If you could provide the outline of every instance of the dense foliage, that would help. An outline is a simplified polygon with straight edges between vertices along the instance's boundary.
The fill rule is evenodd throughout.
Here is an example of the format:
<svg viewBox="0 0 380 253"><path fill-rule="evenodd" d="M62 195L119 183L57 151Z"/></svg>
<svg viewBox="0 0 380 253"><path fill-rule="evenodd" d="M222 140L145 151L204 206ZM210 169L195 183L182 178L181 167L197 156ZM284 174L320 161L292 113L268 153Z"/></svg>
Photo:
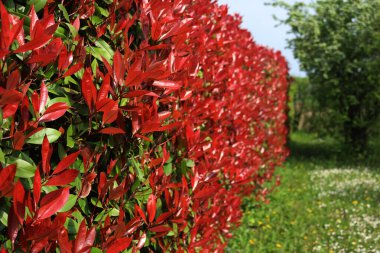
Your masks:
<svg viewBox="0 0 380 253"><path fill-rule="evenodd" d="M240 29L240 18L228 15L226 6L220 6L209 0L148 0L100 1L88 0L36 1L4 1L5 5L0 4L1 24L0 73L1 143L0 158L0 242L7 251L13 249L19 252L51 252L59 248L59 252L136 252L140 250L144 252L215 252L222 251L230 234L241 218L241 197L253 193L262 201L270 190L265 183L271 180L275 167L282 163L287 154L284 144L286 139L285 116L287 81L287 65L281 54L255 44L248 31Z"/></svg>
<svg viewBox="0 0 380 253"><path fill-rule="evenodd" d="M313 92L320 105L334 113L335 123L339 126L347 145L355 151L363 151L367 146L369 131L379 117L380 96L379 73L380 62L379 57L379 45L380 39L379 26L380 0L336 0L332 1L320 0L308 5L300 1L292 5L279 0L274 5L284 7L288 12L288 17L283 22L291 27L291 33L295 35L289 42L290 47L294 49L295 56L301 61L301 68L306 71L313 87Z"/></svg>

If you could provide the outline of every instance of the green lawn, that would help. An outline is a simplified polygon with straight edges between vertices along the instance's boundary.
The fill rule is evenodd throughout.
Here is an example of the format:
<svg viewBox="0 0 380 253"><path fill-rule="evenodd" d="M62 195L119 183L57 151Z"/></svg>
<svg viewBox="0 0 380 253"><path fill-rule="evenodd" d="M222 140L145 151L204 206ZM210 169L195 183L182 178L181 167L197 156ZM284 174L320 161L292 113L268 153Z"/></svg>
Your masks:
<svg viewBox="0 0 380 253"><path fill-rule="evenodd" d="M286 163L285 168L278 169L278 173L282 178L282 183L270 196L270 204L258 203L245 199L245 214L241 227L234 232L234 236L228 245L227 252L298 252L380 252L380 167L373 165L379 158L364 159L358 163L338 151L336 143L332 140L320 140L314 136L297 134L292 136L291 148L293 153ZM367 167L359 164L368 164ZM370 160L372 165L368 166Z"/></svg>

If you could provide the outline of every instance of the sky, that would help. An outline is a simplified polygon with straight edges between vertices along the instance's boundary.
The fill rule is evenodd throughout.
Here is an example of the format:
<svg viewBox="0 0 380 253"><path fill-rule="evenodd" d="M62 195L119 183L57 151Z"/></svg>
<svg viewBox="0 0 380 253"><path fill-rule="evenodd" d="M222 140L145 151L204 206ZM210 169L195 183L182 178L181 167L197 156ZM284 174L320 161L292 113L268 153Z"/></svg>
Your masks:
<svg viewBox="0 0 380 253"><path fill-rule="evenodd" d="M280 50L288 61L291 75L296 76L305 76L305 73L300 70L298 61L295 59L291 50L286 48L287 44L286 39L291 38L291 35L287 33L290 28L284 25L276 26L279 23L273 19L273 14L280 18L286 17L286 11L278 7L266 6L263 4L266 2L270 2L273 0L217 0L221 4L227 4L229 7L229 13L239 13L243 18L243 22L242 27L249 30L253 36L254 40L258 43L262 45L268 46L276 50ZM293 3L297 0L285 0L289 3ZM302 0L306 3L312 0Z"/></svg>

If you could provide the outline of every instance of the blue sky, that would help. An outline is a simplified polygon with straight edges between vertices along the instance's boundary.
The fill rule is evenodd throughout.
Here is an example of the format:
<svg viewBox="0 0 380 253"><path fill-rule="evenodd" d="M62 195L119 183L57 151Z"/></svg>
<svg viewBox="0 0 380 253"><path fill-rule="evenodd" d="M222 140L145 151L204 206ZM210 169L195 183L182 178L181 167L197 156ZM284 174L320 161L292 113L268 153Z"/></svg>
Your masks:
<svg viewBox="0 0 380 253"><path fill-rule="evenodd" d="M252 34L257 43L268 46L277 50L280 50L287 59L289 63L290 71L292 75L302 76L306 75L300 71L298 62L294 58L291 50L286 48L287 44L286 39L292 35L286 33L289 29L289 27L283 25L276 27L277 21L273 20L273 15L282 18L286 16L286 12L280 8L276 8L264 5L265 2L271 2L271 0L217 0L221 4L228 4L230 13L239 13L243 18L243 22L242 27L248 29ZM296 2L296 0L286 0L286 2L292 3ZM303 2L311 2L311 0L303 0Z"/></svg>

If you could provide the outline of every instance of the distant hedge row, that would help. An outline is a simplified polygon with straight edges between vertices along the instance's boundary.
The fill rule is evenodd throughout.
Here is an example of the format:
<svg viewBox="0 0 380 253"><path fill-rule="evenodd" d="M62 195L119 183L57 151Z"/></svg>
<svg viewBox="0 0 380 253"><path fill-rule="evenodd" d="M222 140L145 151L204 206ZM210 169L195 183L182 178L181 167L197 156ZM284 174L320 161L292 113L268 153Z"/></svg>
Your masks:
<svg viewBox="0 0 380 253"><path fill-rule="evenodd" d="M275 167L282 163L288 152L284 146L287 131L284 127L288 71L286 62L280 53L257 45L248 31L239 28L241 20L228 14L226 6L220 6L209 0L69 0L63 1L3 1L5 5L1 4L0 93L1 123L0 176L0 241L5 251L30 252L187 252L222 252L232 231L241 218L241 198L254 193L262 201L269 190L263 185L271 180Z"/></svg>

